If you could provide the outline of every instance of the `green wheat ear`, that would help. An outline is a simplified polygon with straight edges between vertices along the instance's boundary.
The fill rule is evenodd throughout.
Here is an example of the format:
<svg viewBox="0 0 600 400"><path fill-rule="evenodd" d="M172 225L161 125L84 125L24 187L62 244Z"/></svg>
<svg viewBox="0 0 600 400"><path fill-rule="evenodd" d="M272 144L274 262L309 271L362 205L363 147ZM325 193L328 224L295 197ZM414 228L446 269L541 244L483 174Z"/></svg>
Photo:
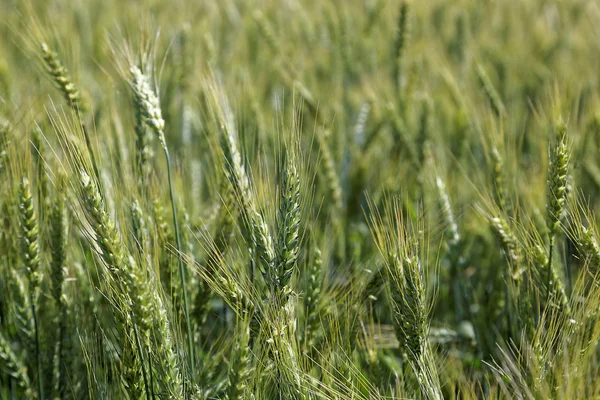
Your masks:
<svg viewBox="0 0 600 400"><path fill-rule="evenodd" d="M135 102L136 108L144 119L145 123L155 132L162 146L165 147L166 145L164 134L165 123L163 119L158 96L154 92L151 87L148 79L137 66L133 66L129 69L132 77L131 81Z"/></svg>
<svg viewBox="0 0 600 400"><path fill-rule="evenodd" d="M29 295L34 323L35 339L35 349L37 365L38 387L39 396L43 398L42 373L42 357L40 349L39 326L36 304L37 290L40 284L40 269L39 228L34 208L32 195L29 180L26 178L22 178L19 191L19 214L21 225L21 240L22 246L21 255L27 271L27 275L29 283Z"/></svg>
<svg viewBox="0 0 600 400"><path fill-rule="evenodd" d="M567 128L565 123L562 119L557 123L556 130L556 144L552 152L548 174L547 197L547 203L546 207L547 213L547 226L549 233L551 238L557 234L560 227L560 220L562 216L566 199L567 182L568 174L569 152L567 145Z"/></svg>
<svg viewBox="0 0 600 400"><path fill-rule="evenodd" d="M63 66L56 53L52 51L46 43L42 43L41 46L42 56L46 65L48 73L52 76L56 84L62 93L67 102L72 109L83 112L86 108L82 101L80 93L68 73L67 69Z"/></svg>
<svg viewBox="0 0 600 400"><path fill-rule="evenodd" d="M40 273L39 269L40 265L39 236L39 229L33 202L32 194L28 178L23 178L21 182L19 193L19 213L21 224L21 236L22 250L21 254L25 265L27 269L29 284L32 292L38 288L40 280Z"/></svg>
<svg viewBox="0 0 600 400"><path fill-rule="evenodd" d="M548 170L547 195L546 198L546 219L549 238L548 258L546 286L547 290L547 298L549 301L553 287L559 287L559 292L564 292L564 286L557 273L553 264L553 258L555 239L560 229L561 220L566 200L569 157L569 150L567 144L567 129L566 124L561 117L556 125L556 143L551 155L550 164Z"/></svg>
<svg viewBox="0 0 600 400"><path fill-rule="evenodd" d="M277 225L278 234L275 263L276 271L275 282L280 293L284 293L289 292L289 283L297 261L299 252L300 230L300 177L293 159L289 156L283 172L281 195Z"/></svg>

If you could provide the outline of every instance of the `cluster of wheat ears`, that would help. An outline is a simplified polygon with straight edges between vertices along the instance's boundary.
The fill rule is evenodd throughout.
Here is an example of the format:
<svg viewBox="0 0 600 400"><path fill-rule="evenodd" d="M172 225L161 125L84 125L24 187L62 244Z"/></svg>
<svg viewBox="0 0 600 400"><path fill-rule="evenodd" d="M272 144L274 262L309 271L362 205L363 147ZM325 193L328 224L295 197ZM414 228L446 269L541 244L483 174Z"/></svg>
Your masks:
<svg viewBox="0 0 600 400"><path fill-rule="evenodd" d="M600 204L600 5L589 0L461 1L361 0L230 0L226 1L7 0L0 8L0 135L0 399L8 399L392 399L600 399L600 232L596 229Z"/></svg>

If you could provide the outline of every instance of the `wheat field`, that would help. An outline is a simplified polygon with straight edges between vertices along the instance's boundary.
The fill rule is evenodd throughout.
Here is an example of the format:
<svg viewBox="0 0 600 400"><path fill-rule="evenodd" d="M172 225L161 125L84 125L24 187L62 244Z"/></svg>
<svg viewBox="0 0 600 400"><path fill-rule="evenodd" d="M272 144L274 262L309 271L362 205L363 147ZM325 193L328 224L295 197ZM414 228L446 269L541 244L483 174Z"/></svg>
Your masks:
<svg viewBox="0 0 600 400"><path fill-rule="evenodd" d="M0 8L0 399L224 399L228 400L539 399L600 399L600 150L600 3L593 0L138 0L2 0Z"/></svg>

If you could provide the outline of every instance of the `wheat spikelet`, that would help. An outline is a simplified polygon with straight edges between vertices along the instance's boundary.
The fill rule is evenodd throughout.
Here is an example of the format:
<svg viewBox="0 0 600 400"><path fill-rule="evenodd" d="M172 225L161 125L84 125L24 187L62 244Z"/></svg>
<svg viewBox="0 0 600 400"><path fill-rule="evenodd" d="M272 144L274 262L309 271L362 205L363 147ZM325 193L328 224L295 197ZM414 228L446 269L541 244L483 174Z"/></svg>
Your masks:
<svg viewBox="0 0 600 400"><path fill-rule="evenodd" d="M278 232L278 237L276 249L276 259L275 264L277 269L274 283L280 293L285 295L289 290L288 285L297 261L299 250L300 230L300 177L292 159L288 158L284 171L282 184L281 195L277 228Z"/></svg>
<svg viewBox="0 0 600 400"><path fill-rule="evenodd" d="M546 206L547 216L547 227L551 238L556 235L560 227L560 220L562 216L566 199L569 153L567 145L567 130L565 122L560 120L556 127L556 134L557 142L552 152L550 164L548 171L547 202Z"/></svg>

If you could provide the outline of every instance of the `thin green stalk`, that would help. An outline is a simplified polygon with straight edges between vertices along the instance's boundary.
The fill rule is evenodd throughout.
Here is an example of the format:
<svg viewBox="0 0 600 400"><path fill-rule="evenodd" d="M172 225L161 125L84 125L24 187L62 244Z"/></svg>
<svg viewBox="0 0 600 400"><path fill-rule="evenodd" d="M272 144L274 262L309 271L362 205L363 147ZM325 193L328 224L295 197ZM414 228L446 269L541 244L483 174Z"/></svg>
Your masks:
<svg viewBox="0 0 600 400"><path fill-rule="evenodd" d="M44 399L42 380L42 359L40 349L39 331L39 327L37 313L35 305L35 301L33 291L30 292L30 298L34 323L35 340L36 358L37 378L39 398Z"/></svg>

